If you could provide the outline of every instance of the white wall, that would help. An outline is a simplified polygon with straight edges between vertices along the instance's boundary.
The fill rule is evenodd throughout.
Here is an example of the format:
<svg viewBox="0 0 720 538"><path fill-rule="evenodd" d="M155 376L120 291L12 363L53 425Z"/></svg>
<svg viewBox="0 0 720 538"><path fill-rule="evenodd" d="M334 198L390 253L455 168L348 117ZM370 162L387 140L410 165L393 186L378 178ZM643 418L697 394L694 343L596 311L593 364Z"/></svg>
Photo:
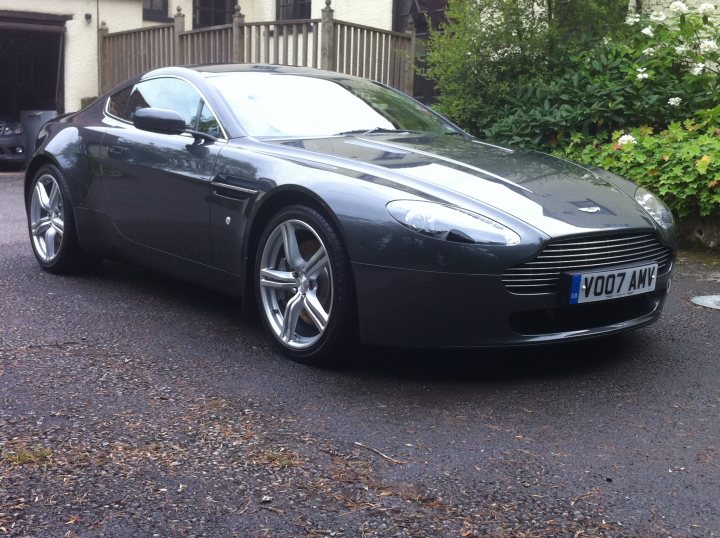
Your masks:
<svg viewBox="0 0 720 538"><path fill-rule="evenodd" d="M142 27L142 0L32 0L0 0L0 10L17 11L72 16L66 23L64 67L65 112L79 110L81 98L98 96L97 30L101 21L106 20L111 31L118 31ZM85 13L91 14L91 21L86 22Z"/></svg>
<svg viewBox="0 0 720 538"><path fill-rule="evenodd" d="M392 0L332 0L331 6L334 10L335 18L345 21L388 30L392 30ZM276 17L276 0L239 0L239 4L247 22L256 22L273 21ZM169 16L174 16L177 5L181 6L187 18L188 29L191 25L192 13L192 0L169 0ZM325 6L325 0L312 0L311 7L311 17L320 19L322 10Z"/></svg>
<svg viewBox="0 0 720 538"><path fill-rule="evenodd" d="M261 22L274 20L276 4L275 0L239 0L239 4L247 22ZM182 12L186 15L186 29L191 30L193 13L193 0L170 0L168 4L168 16L173 17L178 6L182 8ZM324 6L324 0L315 0L312 2L322 1Z"/></svg>
<svg viewBox="0 0 720 538"><path fill-rule="evenodd" d="M331 6L334 10L334 17L340 20L388 30L392 30L392 23L393 9L391 0L332 0ZM247 22L262 22L276 20L276 0L239 0L239 4ZM193 0L170 0L168 6L168 16L174 16L179 5L183 12L186 16L186 25L189 30L192 24L192 10ZM322 10L325 6L325 0L312 0L311 7L311 18L321 19Z"/></svg>
<svg viewBox="0 0 720 538"><path fill-rule="evenodd" d="M387 30L392 30L393 4L392 0L332 0L331 6L334 11L334 15L335 19L377 28ZM321 18L321 11L325 6L325 0L312 0L312 18Z"/></svg>

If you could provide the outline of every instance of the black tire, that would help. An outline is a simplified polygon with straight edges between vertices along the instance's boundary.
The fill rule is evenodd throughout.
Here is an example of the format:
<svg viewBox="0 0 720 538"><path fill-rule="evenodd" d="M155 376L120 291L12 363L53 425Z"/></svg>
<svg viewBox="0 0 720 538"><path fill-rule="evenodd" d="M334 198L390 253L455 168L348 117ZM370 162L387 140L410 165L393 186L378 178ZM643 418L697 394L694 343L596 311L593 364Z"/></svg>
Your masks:
<svg viewBox="0 0 720 538"><path fill-rule="evenodd" d="M337 365L341 363L348 344L354 341L356 332L355 297L350 262L340 237L332 225L321 213L310 207L295 205L280 210L270 221L261 236L255 260L254 285L260 317L272 339L287 357L301 363L313 365ZM286 250L292 251L289 257Z"/></svg>
<svg viewBox="0 0 720 538"><path fill-rule="evenodd" d="M43 166L36 172L27 194L26 206L30 239L33 252L40 266L46 271L57 274L66 274L86 271L97 265L102 259L82 250L78 241L74 217L74 209L67 180L60 170L54 165L48 164ZM38 190L41 183L42 191Z"/></svg>

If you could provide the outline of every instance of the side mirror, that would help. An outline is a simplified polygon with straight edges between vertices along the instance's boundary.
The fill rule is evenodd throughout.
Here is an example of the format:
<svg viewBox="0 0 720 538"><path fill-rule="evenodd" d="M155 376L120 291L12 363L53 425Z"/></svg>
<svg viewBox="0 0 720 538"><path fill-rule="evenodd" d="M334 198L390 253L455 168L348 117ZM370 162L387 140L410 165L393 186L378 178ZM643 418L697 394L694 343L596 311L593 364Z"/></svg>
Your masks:
<svg viewBox="0 0 720 538"><path fill-rule="evenodd" d="M170 134L174 135L181 134L187 130L187 126L185 121L179 113L173 110L157 108L142 108L135 111L133 119L133 125L137 128L142 130L164 134Z"/></svg>

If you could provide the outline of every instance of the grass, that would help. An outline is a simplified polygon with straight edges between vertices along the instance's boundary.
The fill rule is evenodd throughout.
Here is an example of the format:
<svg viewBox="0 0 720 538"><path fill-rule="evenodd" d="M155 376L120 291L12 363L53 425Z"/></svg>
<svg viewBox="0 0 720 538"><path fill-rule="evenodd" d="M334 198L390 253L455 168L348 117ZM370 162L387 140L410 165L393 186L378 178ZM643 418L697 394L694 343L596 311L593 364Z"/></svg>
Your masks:
<svg viewBox="0 0 720 538"><path fill-rule="evenodd" d="M13 465L18 465L39 464L48 461L53 454L52 450L45 448L33 448L19 447L13 450L8 450L0 453L0 458L5 461Z"/></svg>

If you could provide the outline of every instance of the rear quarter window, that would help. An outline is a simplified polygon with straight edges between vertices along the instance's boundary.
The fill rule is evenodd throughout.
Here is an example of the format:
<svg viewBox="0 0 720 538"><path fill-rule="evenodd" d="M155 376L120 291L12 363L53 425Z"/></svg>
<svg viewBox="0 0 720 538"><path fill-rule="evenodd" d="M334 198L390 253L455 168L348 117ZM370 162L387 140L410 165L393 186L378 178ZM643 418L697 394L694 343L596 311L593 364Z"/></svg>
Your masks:
<svg viewBox="0 0 720 538"><path fill-rule="evenodd" d="M116 117L128 120L127 111L127 105L132 91L132 87L128 87L115 94L110 97L107 107L107 112Z"/></svg>

